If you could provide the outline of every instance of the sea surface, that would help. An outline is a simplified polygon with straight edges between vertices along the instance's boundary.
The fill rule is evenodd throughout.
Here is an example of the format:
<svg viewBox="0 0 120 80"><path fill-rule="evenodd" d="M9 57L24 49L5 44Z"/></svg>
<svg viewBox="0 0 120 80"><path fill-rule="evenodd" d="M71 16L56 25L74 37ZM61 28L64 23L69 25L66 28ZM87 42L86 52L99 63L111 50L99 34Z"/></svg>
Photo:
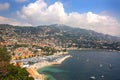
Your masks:
<svg viewBox="0 0 120 80"><path fill-rule="evenodd" d="M87 50L83 51L79 50L72 50L68 52L70 53L68 54L72 55L72 57L67 59L60 65L55 65L43 68L43 69L38 70L39 73L46 74L46 75L48 79L49 80L93 80L89 78L91 77L95 77L96 79L97 80L120 80L120 52L114 52L98 50Z"/></svg>

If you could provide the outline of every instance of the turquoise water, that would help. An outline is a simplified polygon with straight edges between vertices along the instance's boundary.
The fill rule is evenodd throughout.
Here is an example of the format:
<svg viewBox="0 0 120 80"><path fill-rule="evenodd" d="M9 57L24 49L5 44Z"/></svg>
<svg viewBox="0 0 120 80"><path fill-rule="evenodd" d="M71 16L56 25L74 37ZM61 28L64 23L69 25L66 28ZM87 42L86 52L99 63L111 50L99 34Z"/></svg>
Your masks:
<svg viewBox="0 0 120 80"><path fill-rule="evenodd" d="M57 68L46 67L42 69L38 72L43 73L45 71L51 71L49 72L59 73L65 71L58 68Z"/></svg>
<svg viewBox="0 0 120 80"><path fill-rule="evenodd" d="M42 73L47 75L48 80L90 80L91 75L96 77L96 80L120 80L120 53L116 52L102 51L94 51L96 50L84 51L76 50L74 51L69 51L69 54L73 56L73 57L67 59L60 65L56 65L47 67L40 70L39 69L39 73ZM112 67L109 66L112 65Z"/></svg>
<svg viewBox="0 0 120 80"><path fill-rule="evenodd" d="M51 66L43 68L37 71L40 73L45 74L46 74L46 76L48 80L56 80L52 75L48 74L47 75L46 72L57 73L57 74L65 72L67 72L63 70L58 68L52 68L52 66L50 67Z"/></svg>

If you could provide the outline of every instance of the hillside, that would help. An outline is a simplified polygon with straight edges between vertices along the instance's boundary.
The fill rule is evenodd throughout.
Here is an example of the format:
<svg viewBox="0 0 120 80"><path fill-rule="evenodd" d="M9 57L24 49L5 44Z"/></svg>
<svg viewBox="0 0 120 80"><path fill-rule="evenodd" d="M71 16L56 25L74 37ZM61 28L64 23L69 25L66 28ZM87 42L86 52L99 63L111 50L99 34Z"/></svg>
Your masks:
<svg viewBox="0 0 120 80"><path fill-rule="evenodd" d="M120 38L118 37L107 35L102 34L91 30L87 30L78 28L74 28L64 25L52 24L54 25L44 25L35 27L33 26L15 26L4 24L0 24L0 30L2 38L7 42L16 42L27 43L31 43L31 44L35 42L38 43L43 43L52 46L60 46L70 48L70 47L85 48L94 48L107 49L111 49L120 50Z"/></svg>

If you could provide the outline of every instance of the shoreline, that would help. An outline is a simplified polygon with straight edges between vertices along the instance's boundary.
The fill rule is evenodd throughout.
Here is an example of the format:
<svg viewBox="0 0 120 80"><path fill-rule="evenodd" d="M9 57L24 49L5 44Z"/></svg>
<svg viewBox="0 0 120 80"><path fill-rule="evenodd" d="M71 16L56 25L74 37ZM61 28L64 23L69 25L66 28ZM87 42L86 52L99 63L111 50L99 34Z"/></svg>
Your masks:
<svg viewBox="0 0 120 80"><path fill-rule="evenodd" d="M110 49L106 49L94 48L67 48L67 50L104 50L112 52L120 52L119 50Z"/></svg>
<svg viewBox="0 0 120 80"><path fill-rule="evenodd" d="M46 80L46 75L38 73L38 69L41 69L45 67L57 64L59 65L60 64L66 59L72 56L69 55L67 55L65 56L61 58L61 57L52 62L45 61L37 63L36 62L33 66L32 64L28 69L27 67L27 70L34 79L35 80Z"/></svg>

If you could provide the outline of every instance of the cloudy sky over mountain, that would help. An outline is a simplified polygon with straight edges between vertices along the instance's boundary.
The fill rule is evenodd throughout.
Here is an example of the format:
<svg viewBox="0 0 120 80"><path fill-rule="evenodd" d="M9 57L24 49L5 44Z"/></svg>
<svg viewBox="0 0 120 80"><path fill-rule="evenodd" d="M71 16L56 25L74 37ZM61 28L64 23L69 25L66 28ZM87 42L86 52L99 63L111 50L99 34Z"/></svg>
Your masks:
<svg viewBox="0 0 120 80"><path fill-rule="evenodd" d="M68 25L74 27L81 27L79 28L89 29L106 34L120 36L120 14L119 16L120 10L120 0L0 0L0 24L4 24L21 25L32 25L34 26L48 24L63 24Z"/></svg>

